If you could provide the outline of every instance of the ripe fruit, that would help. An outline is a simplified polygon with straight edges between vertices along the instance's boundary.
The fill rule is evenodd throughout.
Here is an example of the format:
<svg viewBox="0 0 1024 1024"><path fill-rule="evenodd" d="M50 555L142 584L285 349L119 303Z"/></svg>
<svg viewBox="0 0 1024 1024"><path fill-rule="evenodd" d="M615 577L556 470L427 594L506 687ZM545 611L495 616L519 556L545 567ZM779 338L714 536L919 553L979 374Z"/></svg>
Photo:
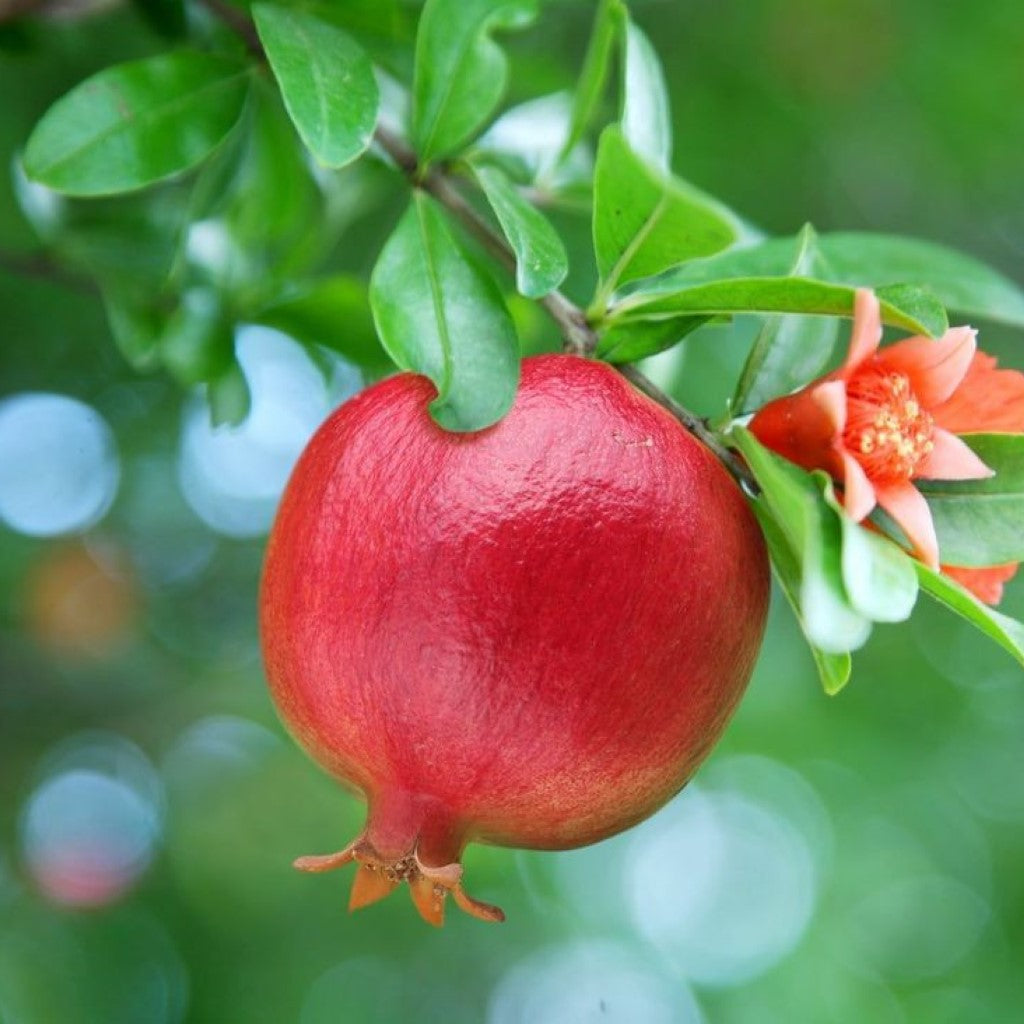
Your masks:
<svg viewBox="0 0 1024 1024"><path fill-rule="evenodd" d="M594 842L640 822L680 789L718 738L748 680L763 632L768 594L768 567L761 534L736 485L712 455L671 417L604 364L567 355L525 359L518 398L504 421L475 435L445 433L427 415L433 388L425 379L404 373L371 387L339 409L310 441L289 482L269 543L261 597L263 647L272 693L285 721L316 761L364 795L370 807L365 832L339 854L300 859L295 866L316 871L358 861L350 906L369 904L407 880L421 915L439 925L448 891L460 907L482 918L500 920L502 911L469 898L462 889L459 857L467 842L562 850Z"/></svg>

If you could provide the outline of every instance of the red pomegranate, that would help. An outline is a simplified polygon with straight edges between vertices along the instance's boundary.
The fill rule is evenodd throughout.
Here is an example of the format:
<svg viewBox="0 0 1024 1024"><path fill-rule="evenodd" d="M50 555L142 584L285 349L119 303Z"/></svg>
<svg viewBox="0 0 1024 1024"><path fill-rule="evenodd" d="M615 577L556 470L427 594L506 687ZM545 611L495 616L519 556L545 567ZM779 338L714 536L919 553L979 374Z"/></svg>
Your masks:
<svg viewBox="0 0 1024 1024"><path fill-rule="evenodd" d="M573 356L526 358L516 404L499 424L474 434L449 434L433 423L426 409L435 392L427 379L404 373L370 387L336 411L315 435L292 474L270 538L261 593L262 639L272 694L286 723L315 760L368 800L365 832L338 854L300 858L295 866L315 872L357 861L350 907L370 904L406 881L424 919L442 924L445 895L479 918L502 920L502 911L465 895L459 856L469 841L536 849L564 849L589 844L634 825L655 811L684 785L721 733L749 678L762 636L768 597L768 567L761 533L737 486L704 446L606 364Z"/></svg>

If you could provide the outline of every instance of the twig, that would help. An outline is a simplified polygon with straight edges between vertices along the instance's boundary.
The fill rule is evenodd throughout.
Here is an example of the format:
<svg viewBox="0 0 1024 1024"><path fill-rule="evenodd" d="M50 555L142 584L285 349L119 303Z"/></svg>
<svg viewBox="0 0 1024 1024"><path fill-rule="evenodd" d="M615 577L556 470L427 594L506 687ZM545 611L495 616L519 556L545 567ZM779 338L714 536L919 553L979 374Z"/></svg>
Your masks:
<svg viewBox="0 0 1024 1024"><path fill-rule="evenodd" d="M463 195L449 175L434 166L425 175L419 176L417 156L406 143L388 128L378 125L375 134L375 142L410 180L429 193L451 212L477 241L507 270L514 272L516 263L514 254L505 241L476 210ZM597 336L587 322L583 311L556 289L538 300L559 326L568 352L583 355L592 354L597 345Z"/></svg>
<svg viewBox="0 0 1024 1024"><path fill-rule="evenodd" d="M33 252L22 253L5 250L0 250L0 272L26 277L31 277L67 287L80 292L94 292L95 288L89 279L79 275L57 263L45 253Z"/></svg>
<svg viewBox="0 0 1024 1024"><path fill-rule="evenodd" d="M619 372L638 389L667 410L691 433L696 437L721 461L734 477L746 487L750 493L757 493L759 488L745 463L733 452L721 443L716 434L709 429L705 421L684 407L661 389L634 366L626 364L618 367Z"/></svg>
<svg viewBox="0 0 1024 1024"><path fill-rule="evenodd" d="M424 189L453 214L470 234L506 269L515 271L515 255L506 242L466 199L450 175L436 165L422 171L415 153L405 141L388 127L378 124L374 134L375 143L414 186ZM756 484L742 460L725 446L703 420L682 406L631 365L616 367L633 385L672 414L683 427L705 444L739 482L756 492ZM538 300L560 328L566 352L591 356L597 347L597 334L588 322L585 312L561 292L555 290ZM253 54L265 57L255 28L245 15L222 0L196 0L238 34Z"/></svg>
<svg viewBox="0 0 1024 1024"><path fill-rule="evenodd" d="M238 36L251 54L262 58L265 54L254 24L242 10L234 7L226 0L195 0L199 4Z"/></svg>
<svg viewBox="0 0 1024 1024"><path fill-rule="evenodd" d="M46 13L46 9L49 5L49 0L0 0L0 25L8 23L29 15Z"/></svg>

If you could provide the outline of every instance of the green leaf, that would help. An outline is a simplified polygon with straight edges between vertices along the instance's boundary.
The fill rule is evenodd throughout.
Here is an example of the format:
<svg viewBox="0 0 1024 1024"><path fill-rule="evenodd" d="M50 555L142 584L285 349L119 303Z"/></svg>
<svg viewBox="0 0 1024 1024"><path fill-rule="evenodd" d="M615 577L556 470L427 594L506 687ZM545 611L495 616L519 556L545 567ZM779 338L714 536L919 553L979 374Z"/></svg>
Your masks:
<svg viewBox="0 0 1024 1024"><path fill-rule="evenodd" d="M559 155L559 160L564 160L581 140L589 125L599 104L606 84L615 37L625 10L621 0L599 0L591 35L579 80L573 98L569 127Z"/></svg>
<svg viewBox="0 0 1024 1024"><path fill-rule="evenodd" d="M909 618L917 599L918 585L912 559L891 540L863 527L848 516L835 496L833 483L824 473L816 472L815 477L828 505L835 511L840 523L842 534L842 570L844 589L850 604L862 616L876 622L901 622Z"/></svg>
<svg viewBox="0 0 1024 1024"><path fill-rule="evenodd" d="M611 321L663 318L667 316L754 313L794 313L836 316L852 316L856 289L810 278L796 277L733 277L702 284L687 283L684 271L662 275L633 290L610 310ZM903 290L896 296L878 291L883 322L917 333L940 334L945 330L945 317L942 308L916 289L909 292Z"/></svg>
<svg viewBox="0 0 1024 1024"><path fill-rule="evenodd" d="M761 490L758 500L767 514L772 517L789 546L799 570L799 604L801 621L812 644L828 654L840 654L857 649L868 639L871 623L852 607L845 592L842 561L842 529L838 515L826 502L819 483L810 475L765 448L744 428L736 427L731 438L743 455Z"/></svg>
<svg viewBox="0 0 1024 1024"><path fill-rule="evenodd" d="M379 93L370 59L346 32L304 10L261 3L253 7L255 22L272 70L280 86L285 105L303 141L316 158L325 166L337 168L351 162L366 150L372 138L377 116Z"/></svg>
<svg viewBox="0 0 1024 1024"><path fill-rule="evenodd" d="M1024 624L997 612L980 601L954 581L915 560L914 565L917 572L921 588L937 601L961 616L1010 653L1020 664L1024 666Z"/></svg>
<svg viewBox="0 0 1024 1024"><path fill-rule="evenodd" d="M948 309L970 316L976 316L1024 327L1024 290L1002 274L973 257L935 243L902 237L854 232L843 232L821 236L821 248L836 279L852 283L867 283L875 286L903 282L926 285Z"/></svg>
<svg viewBox="0 0 1024 1024"><path fill-rule="evenodd" d="M610 126L601 134L596 165L593 234L601 287L594 306L602 308L615 288L628 281L653 275L683 261L716 253L732 243L737 237L737 228L729 213L714 200L679 179L666 176L633 152L618 126Z"/></svg>
<svg viewBox="0 0 1024 1024"><path fill-rule="evenodd" d="M475 175L516 257L516 282L518 291L529 299L542 297L558 287L568 273L568 258L563 244L552 226L539 210L522 197L504 173L496 168L478 164L473 166Z"/></svg>
<svg viewBox="0 0 1024 1024"><path fill-rule="evenodd" d="M508 411L514 399L519 375L519 347L513 325L495 283L471 261L449 230L440 208L427 196L417 190L407 211L384 248L371 277L370 302L384 348L399 367L426 375L437 385L438 396L429 408L435 419L445 429L464 432L479 430L496 422Z"/></svg>
<svg viewBox="0 0 1024 1024"><path fill-rule="evenodd" d="M1024 434L964 434L963 439L996 475L988 479L963 481L917 481L917 485L926 498L934 521L943 563L956 566L980 567L1024 560Z"/></svg>
<svg viewBox="0 0 1024 1024"><path fill-rule="evenodd" d="M227 373L234 360L233 326L225 317L216 294L205 289L194 289L184 295L181 304L168 321L160 342L160 356L164 365L179 382L187 386L215 380Z"/></svg>
<svg viewBox="0 0 1024 1024"><path fill-rule="evenodd" d="M413 67L412 52L415 34L415 12L412 6L400 0L314 0L304 5L319 18L333 24L352 35L365 48L375 64L387 70L391 76L411 82Z"/></svg>
<svg viewBox="0 0 1024 1024"><path fill-rule="evenodd" d="M167 317L156 302L138 290L110 286L103 289L102 294L109 324L116 345L130 365L140 373L153 369L159 364L159 345Z"/></svg>
<svg viewBox="0 0 1024 1024"><path fill-rule="evenodd" d="M819 273L824 279L837 283L878 288L907 283L925 288L945 307L960 314L980 317L1024 327L1024 290L1004 275L972 257L935 243L901 237L854 232L819 234L817 244L822 257ZM799 238L774 238L736 252L736 271L718 267L707 268L710 274L718 276L772 276L788 273Z"/></svg>
<svg viewBox="0 0 1024 1024"><path fill-rule="evenodd" d="M251 394L245 375L237 360L233 360L225 371L207 385L207 397L212 425L216 427L224 425L238 426L246 419L251 407Z"/></svg>
<svg viewBox="0 0 1024 1024"><path fill-rule="evenodd" d="M731 410L735 416L759 408L774 398L792 391L814 378L828 363L836 341L838 324L834 318L783 315L766 319L748 355L731 404ZM789 272L793 277L809 276L817 269L818 257L816 235L812 227L808 224L800 234L797 253Z"/></svg>
<svg viewBox="0 0 1024 1024"><path fill-rule="evenodd" d="M316 246L322 224L322 197L303 149L296 145L294 131L276 89L266 82L259 82L251 97L247 130L234 178L225 196L224 218L246 264L254 284L263 284L295 275L295 268L287 257L293 257L295 249Z"/></svg>
<svg viewBox="0 0 1024 1024"><path fill-rule="evenodd" d="M23 158L27 176L57 191L82 197L135 190L191 168L206 158L231 129L243 111L248 87L248 71L236 62L211 54L181 51L107 68L80 84L50 107L30 136Z"/></svg>
<svg viewBox="0 0 1024 1024"><path fill-rule="evenodd" d="M806 638L823 688L828 695L835 695L845 686L851 676L852 660L848 651L838 654L826 652L817 647L810 638L800 605L801 578L800 563L782 531L765 507L755 500L752 505L762 528L769 552L775 577L783 593L791 607Z"/></svg>
<svg viewBox="0 0 1024 1024"><path fill-rule="evenodd" d="M345 275L338 275L317 282L295 295L266 307L256 315L255 321L280 330L306 345L318 345L336 352L353 363L375 374L384 371L391 364L376 335L365 286L359 279Z"/></svg>
<svg viewBox="0 0 1024 1024"><path fill-rule="evenodd" d="M536 16L537 0L427 0L421 13L416 42L416 59L413 86L413 139L420 159L424 164L454 152L471 139L488 120L500 101L507 83L508 63L504 52L489 36L494 29L514 29L526 26Z"/></svg>
<svg viewBox="0 0 1024 1024"><path fill-rule="evenodd" d="M631 150L664 172L668 174L672 152L672 130L668 92L658 55L645 35L627 16L623 36L623 100L621 120L622 135Z"/></svg>
<svg viewBox="0 0 1024 1024"><path fill-rule="evenodd" d="M641 321L613 326L600 334L596 353L599 358L615 364L634 362L670 348L687 337L691 333L713 318L702 316L687 316L663 320Z"/></svg>
<svg viewBox="0 0 1024 1024"><path fill-rule="evenodd" d="M168 39L178 39L186 34L187 24L183 0L132 0L132 5L149 25L158 33Z"/></svg>

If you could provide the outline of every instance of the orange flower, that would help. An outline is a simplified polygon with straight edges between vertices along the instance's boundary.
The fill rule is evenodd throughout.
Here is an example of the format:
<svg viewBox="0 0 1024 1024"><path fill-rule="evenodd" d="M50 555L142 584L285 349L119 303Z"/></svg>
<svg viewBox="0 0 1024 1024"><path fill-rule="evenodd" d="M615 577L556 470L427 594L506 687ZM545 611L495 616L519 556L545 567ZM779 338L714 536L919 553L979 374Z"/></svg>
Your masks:
<svg viewBox="0 0 1024 1024"><path fill-rule="evenodd" d="M998 369L996 358L978 350L961 385L948 400L934 410L935 421L942 427L955 433L978 432L999 432L1024 433L1024 374L1016 370ZM968 568L942 565L942 571L988 604L999 604L1003 594L1003 586L1016 572L1019 563L1008 563L1003 565L979 568Z"/></svg>
<svg viewBox="0 0 1024 1024"><path fill-rule="evenodd" d="M959 394L976 353L975 331L967 327L951 328L938 340L915 336L879 350L882 334L879 301L872 291L860 288L856 294L853 328L847 358L840 369L793 394L771 402L755 415L749 428L762 443L805 469L825 469L842 488L844 509L856 521L862 521L879 504L902 529L915 555L932 568L939 568L938 545L931 514L925 499L912 482L917 479L961 480L986 478L994 474L947 425L960 423L959 429L986 429L975 414L978 393Z"/></svg>
<svg viewBox="0 0 1024 1024"><path fill-rule="evenodd" d="M942 572L959 583L982 601L991 605L996 605L1002 600L1004 584L1015 575L1019 563L1008 563L1003 565L978 568L961 567L941 565Z"/></svg>

